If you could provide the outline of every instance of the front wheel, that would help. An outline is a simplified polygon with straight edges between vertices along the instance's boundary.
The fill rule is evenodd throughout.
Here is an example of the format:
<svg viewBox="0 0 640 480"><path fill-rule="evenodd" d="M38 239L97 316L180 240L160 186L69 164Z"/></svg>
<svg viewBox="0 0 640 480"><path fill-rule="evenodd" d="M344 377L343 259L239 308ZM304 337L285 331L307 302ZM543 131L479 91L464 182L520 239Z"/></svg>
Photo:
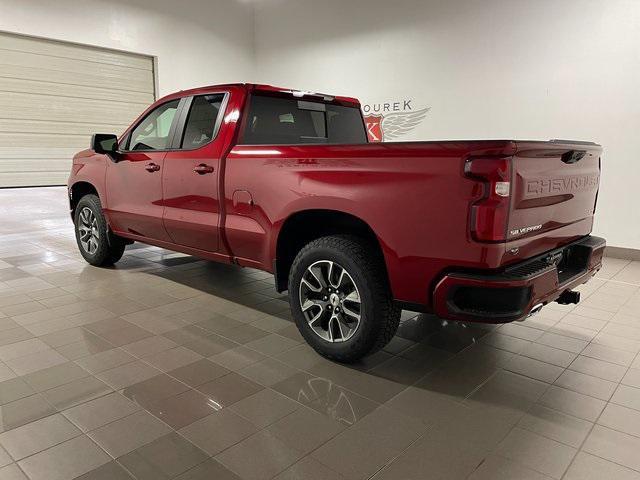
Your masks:
<svg viewBox="0 0 640 480"><path fill-rule="evenodd" d="M76 207L74 216L75 232L78 247L83 258L92 265L97 266L111 265L118 261L123 256L126 245L124 240L110 233L99 199L96 195L89 194L82 197Z"/></svg>
<svg viewBox="0 0 640 480"><path fill-rule="evenodd" d="M365 240L355 236L338 235L319 238L306 245L295 258L289 275L289 294L292 313L299 330L307 342L320 354L330 359L346 363L353 362L384 347L395 334L399 323L401 310L394 303L389 287L383 262L373 246Z"/></svg>

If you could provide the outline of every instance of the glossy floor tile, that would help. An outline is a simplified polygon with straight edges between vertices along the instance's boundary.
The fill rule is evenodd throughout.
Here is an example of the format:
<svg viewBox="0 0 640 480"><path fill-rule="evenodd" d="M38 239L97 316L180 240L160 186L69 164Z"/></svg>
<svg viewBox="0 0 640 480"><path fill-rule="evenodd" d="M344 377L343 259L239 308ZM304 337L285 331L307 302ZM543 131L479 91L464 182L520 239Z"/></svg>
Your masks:
<svg viewBox="0 0 640 480"><path fill-rule="evenodd" d="M274 291L272 276L259 271L216 264L147 245L132 244L116 267L100 269L87 265L77 252L63 188L0 190L0 479L31 480L209 480L486 479L640 479L640 263L608 258L596 279L581 287L582 301L579 306L547 305L538 316L521 323L494 325L446 323L433 316L404 312L397 336L382 351L352 366L339 365L323 359L304 343L289 315L287 297Z"/></svg>

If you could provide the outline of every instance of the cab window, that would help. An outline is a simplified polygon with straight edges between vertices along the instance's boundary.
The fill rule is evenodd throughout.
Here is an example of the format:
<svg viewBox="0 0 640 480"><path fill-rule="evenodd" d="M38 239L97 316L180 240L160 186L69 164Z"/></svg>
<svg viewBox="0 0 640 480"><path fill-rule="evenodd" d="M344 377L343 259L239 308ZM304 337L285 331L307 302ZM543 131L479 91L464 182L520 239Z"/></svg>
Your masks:
<svg viewBox="0 0 640 480"><path fill-rule="evenodd" d="M178 108L179 98L172 101L162 104L149 113L132 131L128 143L127 150L131 151L144 150L164 150L168 148L171 140L169 134Z"/></svg>
<svg viewBox="0 0 640 480"><path fill-rule="evenodd" d="M180 147L186 149L193 149L198 148L210 142L216 135L217 118L220 113L221 106L224 98L224 94L212 94L208 95L202 95L194 97L185 125L184 131Z"/></svg>
<svg viewBox="0 0 640 480"><path fill-rule="evenodd" d="M253 94L250 100L249 112L240 144L253 145L321 144L362 144L367 143L366 132L361 113L359 108L276 96Z"/></svg>

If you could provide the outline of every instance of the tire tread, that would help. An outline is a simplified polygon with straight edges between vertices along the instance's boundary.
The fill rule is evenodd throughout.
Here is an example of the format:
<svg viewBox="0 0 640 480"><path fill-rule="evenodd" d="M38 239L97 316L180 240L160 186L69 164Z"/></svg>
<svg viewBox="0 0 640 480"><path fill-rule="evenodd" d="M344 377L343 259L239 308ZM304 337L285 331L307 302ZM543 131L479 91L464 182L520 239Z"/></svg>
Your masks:
<svg viewBox="0 0 640 480"><path fill-rule="evenodd" d="M328 352L319 350L313 343L309 342L316 351L329 359L345 363L350 363L358 360L364 356L375 353L387 345L396 333L399 325L401 310L394 301L391 293L383 260L376 247L363 238L353 235L332 235L319 238L310 242L301 249L296 256L290 270L289 281L289 292L292 309L296 300L295 288L291 288L293 282L294 272L298 271L306 256L317 249L325 249L337 250L350 257L362 270L362 275L370 281L368 286L372 288L375 301L373 308L375 312L373 330L373 335L362 337L359 342L354 343L348 352L341 354ZM303 330L302 334L307 338Z"/></svg>
<svg viewBox="0 0 640 480"><path fill-rule="evenodd" d="M82 197L77 204L74 216L74 226L77 225L79 212L86 206L92 209L97 218L100 231L100 240L98 248L94 255L88 255L81 246L76 228L76 237L80 253L87 262L95 266L110 266L120 260L124 253L126 246L125 242L120 238L110 233L108 225L103 213L100 199L94 194L87 194Z"/></svg>

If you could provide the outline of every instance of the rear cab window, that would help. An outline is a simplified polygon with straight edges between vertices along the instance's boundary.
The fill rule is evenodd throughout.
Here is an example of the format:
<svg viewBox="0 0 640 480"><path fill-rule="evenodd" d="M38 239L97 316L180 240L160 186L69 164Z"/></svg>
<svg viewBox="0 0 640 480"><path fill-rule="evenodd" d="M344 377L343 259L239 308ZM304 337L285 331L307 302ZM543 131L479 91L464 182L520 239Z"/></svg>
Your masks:
<svg viewBox="0 0 640 480"><path fill-rule="evenodd" d="M250 97L248 114L241 139L239 144L250 145L328 144L367 144L367 136L360 108L294 98L253 93Z"/></svg>
<svg viewBox="0 0 640 480"><path fill-rule="evenodd" d="M198 148L208 143L214 139L220 126L221 115L220 114L225 96L224 94L208 94L193 97L189 112L186 120L180 143L180 148L189 150Z"/></svg>

